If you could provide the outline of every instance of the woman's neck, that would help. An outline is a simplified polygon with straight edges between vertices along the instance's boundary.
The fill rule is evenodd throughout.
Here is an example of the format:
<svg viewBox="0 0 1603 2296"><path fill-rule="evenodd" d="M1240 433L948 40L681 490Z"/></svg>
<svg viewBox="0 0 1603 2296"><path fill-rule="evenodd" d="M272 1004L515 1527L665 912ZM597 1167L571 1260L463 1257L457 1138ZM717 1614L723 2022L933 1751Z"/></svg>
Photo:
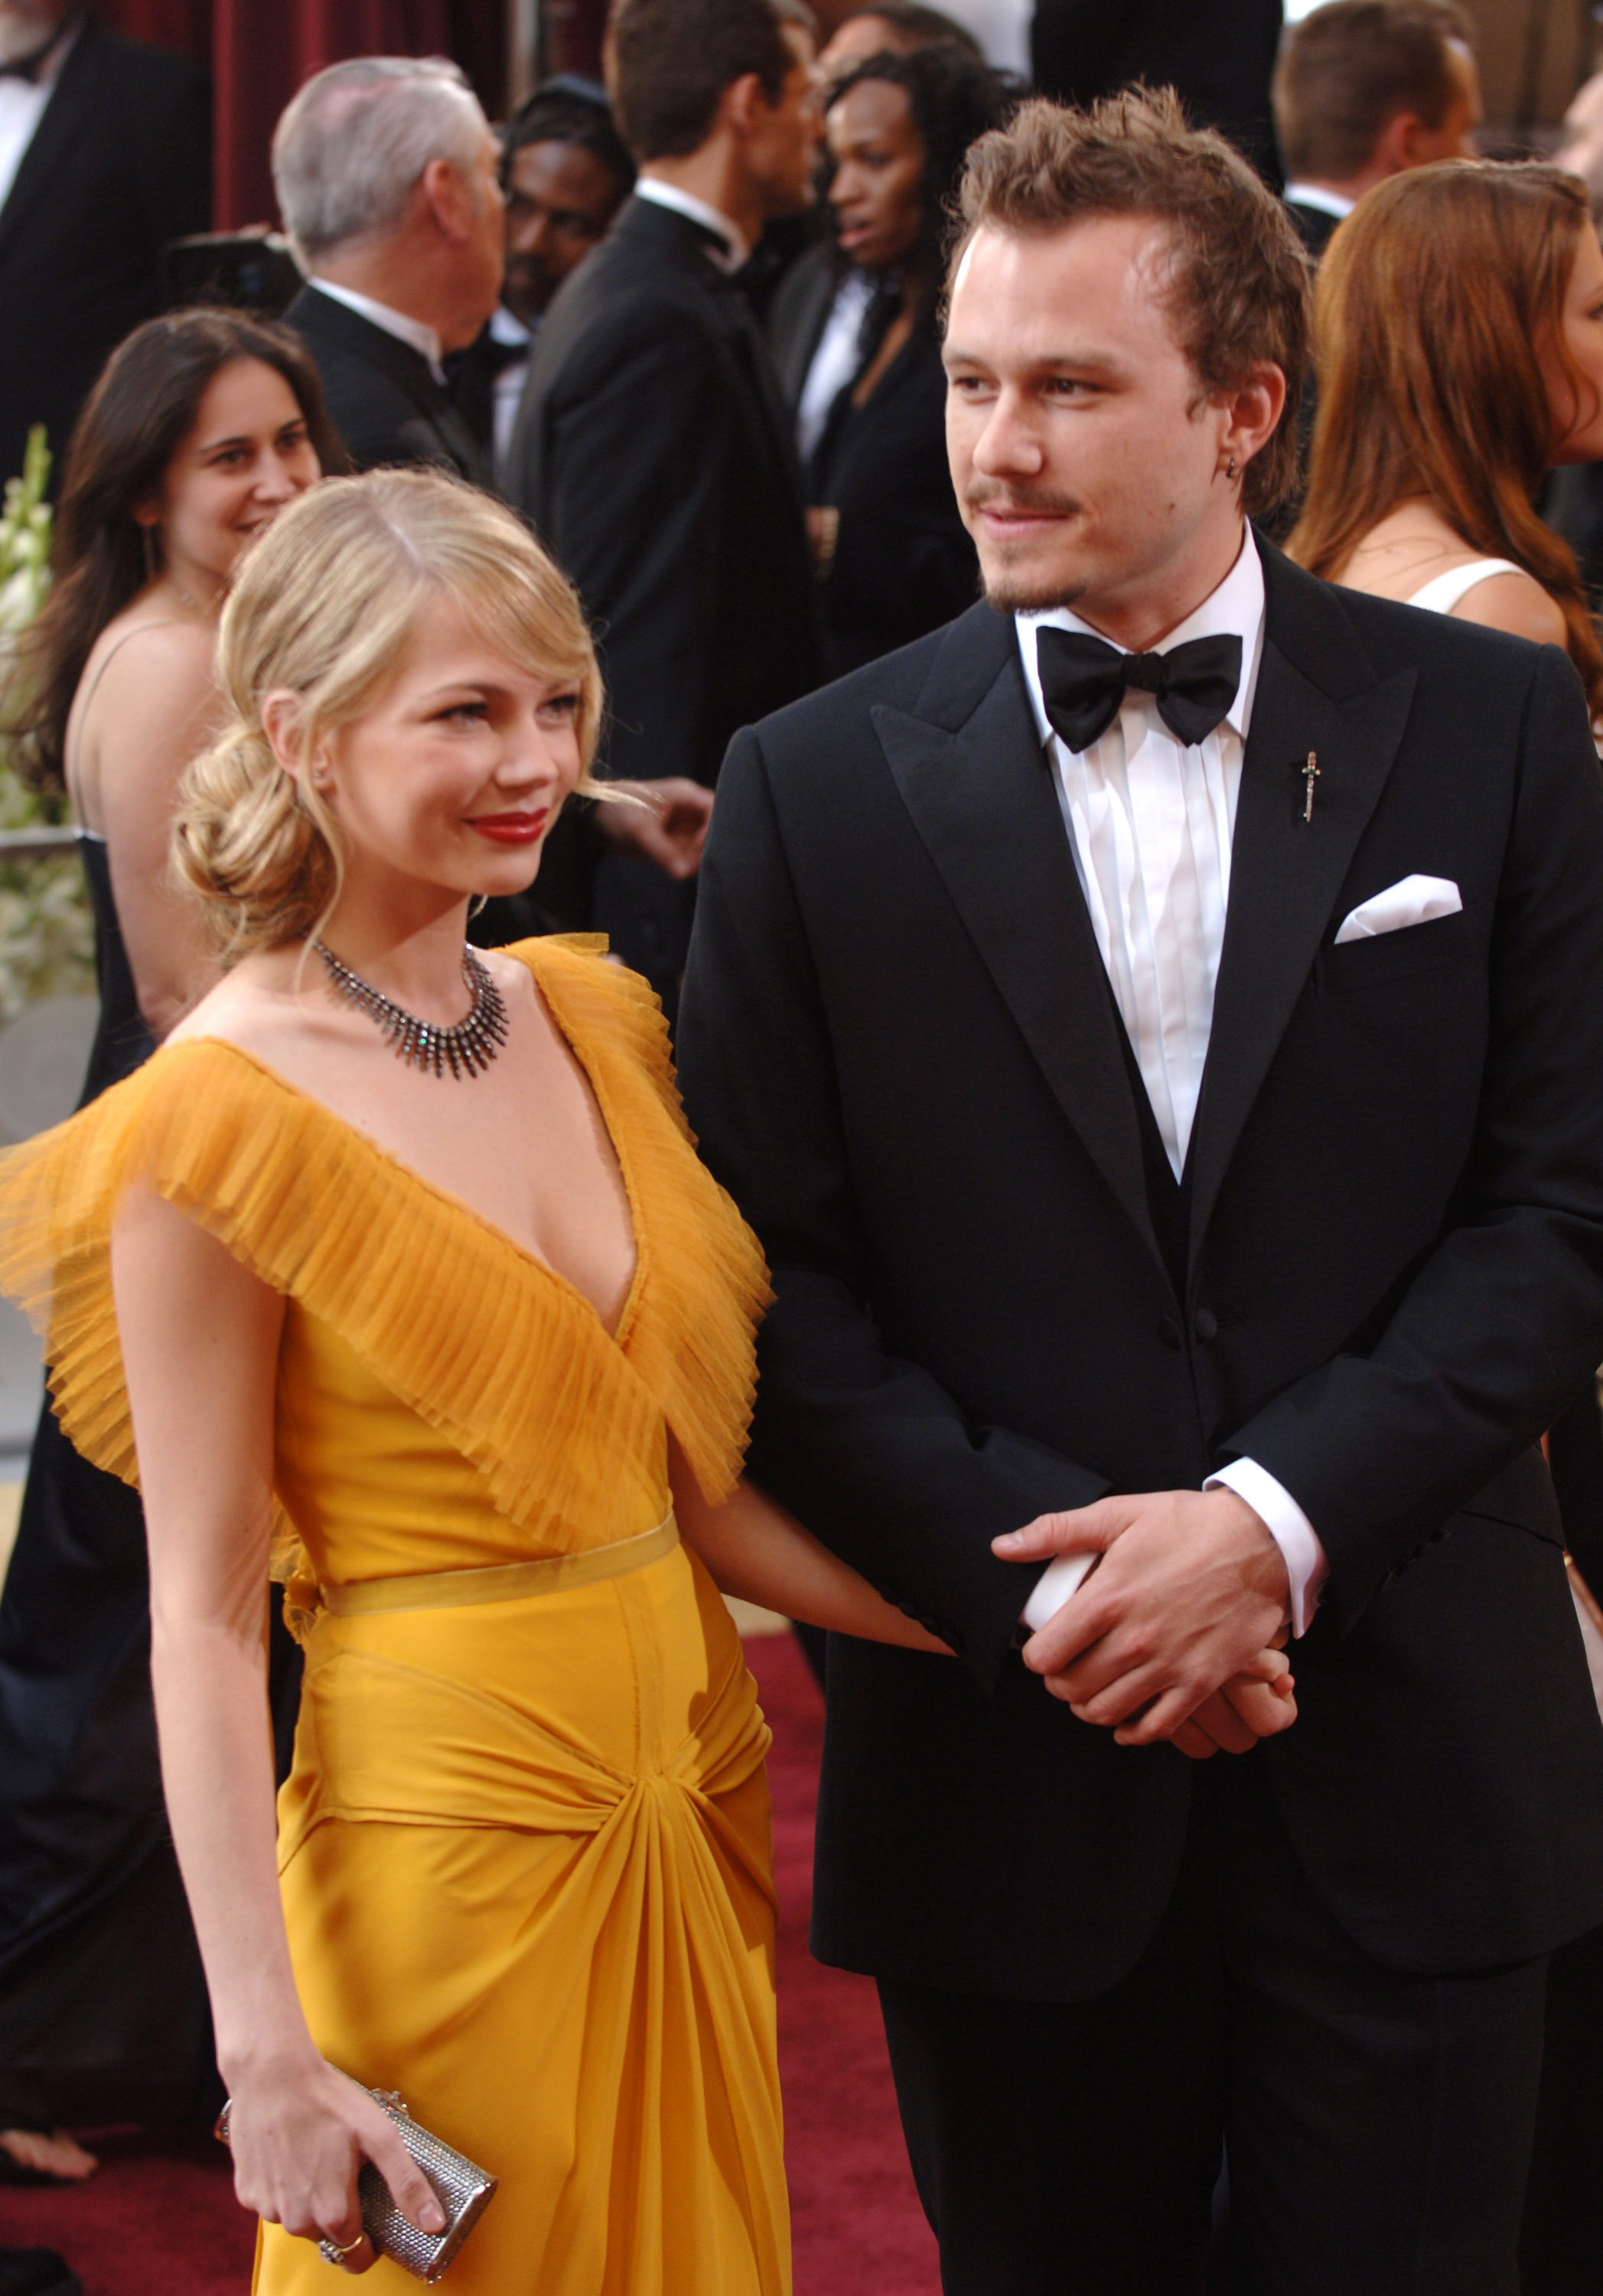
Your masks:
<svg viewBox="0 0 1603 2296"><path fill-rule="evenodd" d="M145 592L146 597L164 606L176 603L192 615L215 626L219 621L228 586L209 570L179 558L172 558Z"/></svg>
<svg viewBox="0 0 1603 2296"><path fill-rule="evenodd" d="M376 900L348 886L317 937L347 966L417 1017L448 1026L462 1018L468 994L463 983L462 955L468 914L467 897L446 897L435 889L419 889L423 897L414 901Z"/></svg>

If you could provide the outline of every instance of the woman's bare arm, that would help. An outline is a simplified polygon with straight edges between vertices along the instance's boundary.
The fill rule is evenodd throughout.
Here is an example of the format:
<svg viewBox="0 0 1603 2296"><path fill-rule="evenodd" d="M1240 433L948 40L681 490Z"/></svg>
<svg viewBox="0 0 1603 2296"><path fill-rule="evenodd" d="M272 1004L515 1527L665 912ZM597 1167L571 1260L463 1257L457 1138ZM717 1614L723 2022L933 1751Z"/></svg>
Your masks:
<svg viewBox="0 0 1603 2296"><path fill-rule="evenodd" d="M670 1444L670 1476L677 1519L685 1539L698 1553L721 1591L794 1619L852 1636L947 1656L948 1646L899 1611L756 1486L742 1480L729 1502L716 1507L707 1505L676 1445Z"/></svg>
<svg viewBox="0 0 1603 2296"><path fill-rule="evenodd" d="M200 626L172 625L139 631L119 649L89 708L92 723L84 729L94 757L93 791L85 790L93 823L105 836L119 928L127 951L141 1013L159 1041L220 976L217 953L205 930L199 903L172 879L168 857L173 818L183 770L211 737L221 704L212 672L212 636Z"/></svg>
<svg viewBox="0 0 1603 2296"><path fill-rule="evenodd" d="M266 1705L265 1640L275 1382L284 1303L185 1214L142 1188L123 1203L113 1232L112 1267L119 1329L133 1414L151 1556L153 1683L168 1816L208 1977L221 2072L233 2096L231 2136L241 2201L293 2233L346 2243L361 2231L355 2178L362 2155L373 2159L406 2212L421 2224L436 2203L384 2113L316 2052L297 1996L276 1875L274 1778ZM372 2259L359 2249L351 2268Z"/></svg>

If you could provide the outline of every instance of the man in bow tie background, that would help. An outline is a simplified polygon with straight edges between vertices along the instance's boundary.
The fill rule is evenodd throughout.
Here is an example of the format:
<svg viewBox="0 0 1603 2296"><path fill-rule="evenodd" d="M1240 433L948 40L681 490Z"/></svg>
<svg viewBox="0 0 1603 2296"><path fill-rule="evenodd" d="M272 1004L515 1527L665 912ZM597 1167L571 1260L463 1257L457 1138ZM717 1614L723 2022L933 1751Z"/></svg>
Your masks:
<svg viewBox="0 0 1603 2296"><path fill-rule="evenodd" d="M776 1296L764 1331L752 1474L960 1655L955 1662L832 1639L814 1905L815 1949L879 1980L904 2126L950 2296L1173 2296L1199 2288L1222 2147L1230 2156L1230 2235L1210 2285L1252 2296L1512 2296L1550 1951L1603 1918L1603 1751L1538 1439L1603 1355L1603 791L1579 685L1562 654L1315 582L1253 535L1294 476L1287 406L1306 364L1306 271L1290 225L1245 164L1161 97L1128 96L1084 115L1035 102L970 154L945 334L952 473L980 556L986 600L945 630L738 736L722 775L681 1023L682 1084L704 1152L764 1237ZM1221 1691L1288 1628L1297 1718L1256 1742Z"/></svg>

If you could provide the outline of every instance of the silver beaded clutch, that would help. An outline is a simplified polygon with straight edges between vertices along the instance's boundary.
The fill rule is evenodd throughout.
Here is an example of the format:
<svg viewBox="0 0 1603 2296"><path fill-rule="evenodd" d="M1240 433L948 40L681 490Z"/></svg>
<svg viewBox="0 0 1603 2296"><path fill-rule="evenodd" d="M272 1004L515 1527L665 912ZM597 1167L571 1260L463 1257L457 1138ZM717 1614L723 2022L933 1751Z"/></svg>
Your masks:
<svg viewBox="0 0 1603 2296"><path fill-rule="evenodd" d="M406 2149L429 2182L446 2218L445 2229L437 2234L421 2232L399 2211L380 2173L370 2161L363 2162L357 2187L364 2228L376 2253L390 2259L414 2277L430 2285L441 2278L497 2188L497 2179L412 2119L398 2093L373 2088L368 2092L395 2123ZM216 2131L227 2143L229 2108L225 2103Z"/></svg>

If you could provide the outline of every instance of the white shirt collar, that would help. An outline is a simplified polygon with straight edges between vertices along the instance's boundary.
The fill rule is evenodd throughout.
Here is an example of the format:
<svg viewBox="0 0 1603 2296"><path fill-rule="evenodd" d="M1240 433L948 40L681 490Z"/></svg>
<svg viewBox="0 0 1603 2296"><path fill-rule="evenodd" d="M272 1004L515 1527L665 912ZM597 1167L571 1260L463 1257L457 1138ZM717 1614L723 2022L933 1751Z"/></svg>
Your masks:
<svg viewBox="0 0 1603 2296"><path fill-rule="evenodd" d="M709 259L720 269L731 274L743 266L752 252L748 242L726 215L699 197L643 172L637 179L634 188L636 196L682 215L716 234L725 252L708 248Z"/></svg>
<svg viewBox="0 0 1603 2296"><path fill-rule="evenodd" d="M510 348L520 348L532 344L534 331L521 321L503 304L498 304L489 321L489 331L493 340Z"/></svg>
<svg viewBox="0 0 1603 2296"><path fill-rule="evenodd" d="M1355 204L1352 198L1321 185L1295 180L1285 186L1284 201L1327 213L1339 219L1351 213Z"/></svg>
<svg viewBox="0 0 1603 2296"><path fill-rule="evenodd" d="M426 359L435 381L444 386L441 339L436 329L370 297L313 274L310 283L320 292L340 303L376 326L418 351Z"/></svg>
<svg viewBox="0 0 1603 2296"><path fill-rule="evenodd" d="M1231 570L1200 605L1152 650L1162 653L1192 639L1223 634L1238 634L1242 639L1242 668L1236 695L1224 721L1244 743L1248 733L1261 659L1264 613L1264 587L1262 561L1249 524ZM1043 745L1055 738L1043 698L1036 658L1035 630L1045 626L1101 637L1105 643L1115 644L1065 607L1018 613L1016 619L1022 665L1032 707Z"/></svg>

